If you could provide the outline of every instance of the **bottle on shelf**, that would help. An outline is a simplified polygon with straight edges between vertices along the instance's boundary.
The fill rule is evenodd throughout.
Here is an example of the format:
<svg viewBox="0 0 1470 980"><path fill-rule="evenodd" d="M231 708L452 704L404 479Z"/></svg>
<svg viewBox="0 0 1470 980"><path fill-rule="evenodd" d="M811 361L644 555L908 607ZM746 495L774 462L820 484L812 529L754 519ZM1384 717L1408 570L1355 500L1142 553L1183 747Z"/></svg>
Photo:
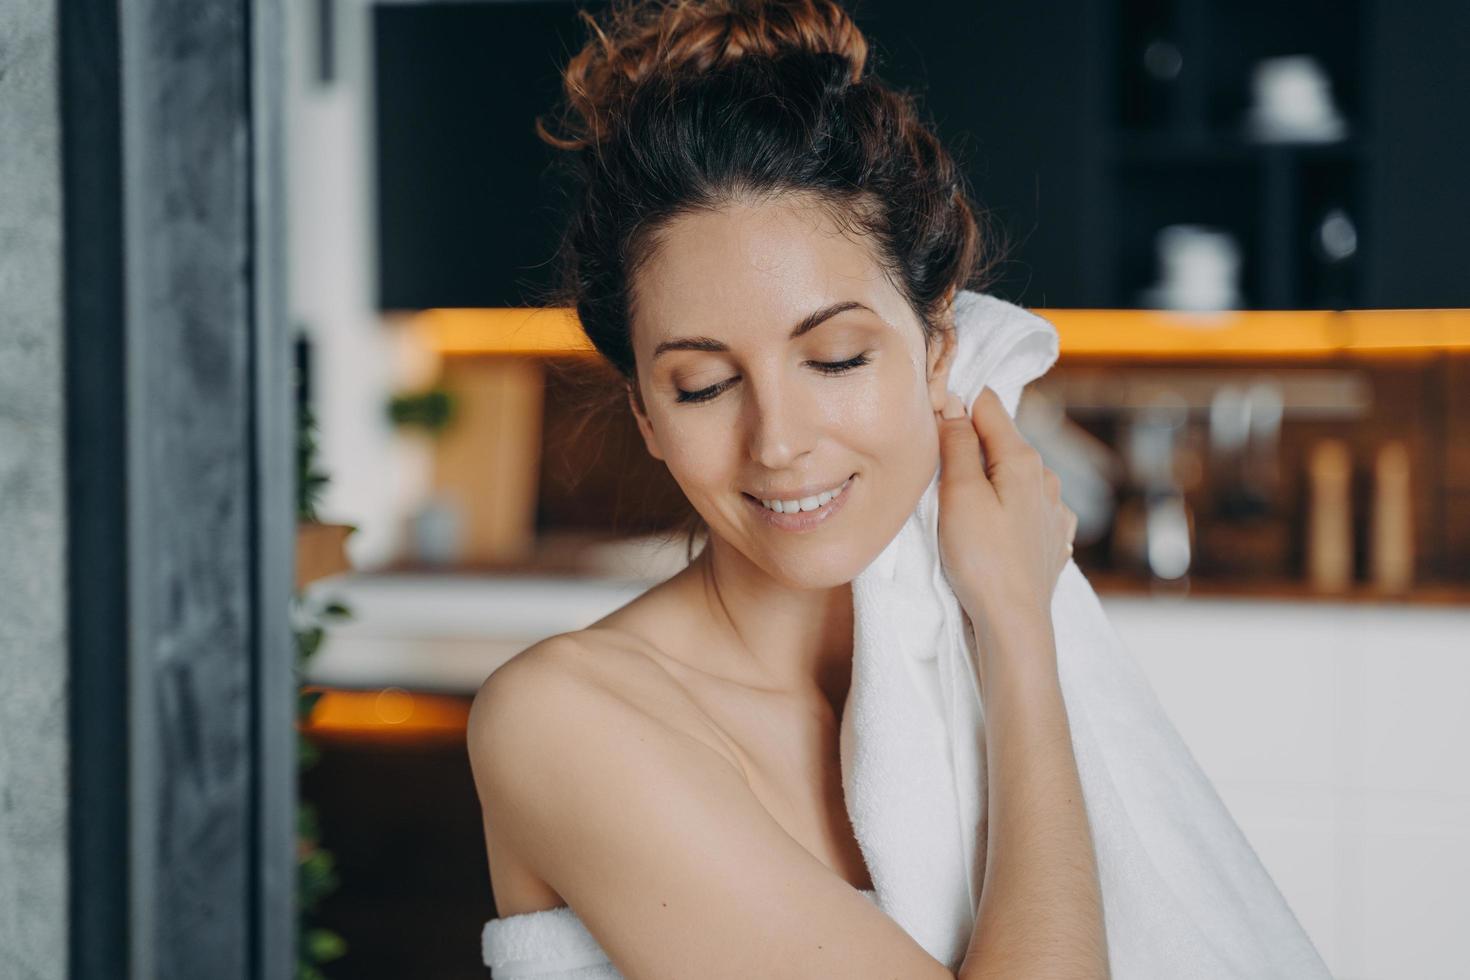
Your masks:
<svg viewBox="0 0 1470 980"><path fill-rule="evenodd" d="M1314 591L1326 593L1344 592L1351 586L1353 571L1351 484L1352 467L1350 453L1346 443L1338 439L1323 439L1311 448L1308 458L1308 500L1306 554L1307 581Z"/></svg>
<svg viewBox="0 0 1470 980"><path fill-rule="evenodd" d="M1381 592L1397 594L1407 591L1412 583L1414 562L1412 504L1410 481L1410 460L1407 447L1402 440L1390 440L1379 447L1375 458L1370 550L1371 577L1375 588Z"/></svg>

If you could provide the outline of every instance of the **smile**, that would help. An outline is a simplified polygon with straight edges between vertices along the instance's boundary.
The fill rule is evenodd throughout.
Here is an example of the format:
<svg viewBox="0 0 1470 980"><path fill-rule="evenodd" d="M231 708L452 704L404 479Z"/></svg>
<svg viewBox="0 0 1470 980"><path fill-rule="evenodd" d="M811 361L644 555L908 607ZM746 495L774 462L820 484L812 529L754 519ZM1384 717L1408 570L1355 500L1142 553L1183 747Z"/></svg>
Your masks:
<svg viewBox="0 0 1470 980"><path fill-rule="evenodd" d="M764 507L777 513L794 513L804 511L815 511L842 492L851 480L851 476L837 487L813 495L791 500L763 499L759 501Z"/></svg>
<svg viewBox="0 0 1470 980"><path fill-rule="evenodd" d="M843 505L849 495L847 491L855 477L855 473L837 486L806 497L788 500L772 499L760 499L748 494L742 494L768 523L779 528L796 531L808 530L825 521Z"/></svg>

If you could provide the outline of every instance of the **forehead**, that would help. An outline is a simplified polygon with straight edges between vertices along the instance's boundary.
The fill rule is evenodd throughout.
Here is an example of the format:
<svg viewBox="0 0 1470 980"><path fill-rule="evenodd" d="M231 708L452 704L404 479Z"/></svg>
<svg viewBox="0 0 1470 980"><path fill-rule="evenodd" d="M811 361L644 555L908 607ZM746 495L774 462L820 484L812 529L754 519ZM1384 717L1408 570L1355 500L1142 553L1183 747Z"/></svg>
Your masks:
<svg viewBox="0 0 1470 980"><path fill-rule="evenodd" d="M717 211L701 211L679 216L660 230L654 251L640 269L634 284L635 309L634 340L636 349L649 350L663 339L697 332L712 337L754 336L779 338L783 343L791 327L812 311L835 301L856 300L870 307L895 329L918 324L909 306L885 275L868 241L841 228L822 207L788 199L773 202L732 204Z"/></svg>

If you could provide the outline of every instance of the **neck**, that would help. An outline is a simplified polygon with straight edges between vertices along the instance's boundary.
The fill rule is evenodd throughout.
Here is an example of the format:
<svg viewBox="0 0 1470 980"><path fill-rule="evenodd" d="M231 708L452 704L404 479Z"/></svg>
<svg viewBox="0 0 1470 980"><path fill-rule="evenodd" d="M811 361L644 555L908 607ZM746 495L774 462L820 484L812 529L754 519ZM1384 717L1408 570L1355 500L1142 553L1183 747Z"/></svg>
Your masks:
<svg viewBox="0 0 1470 980"><path fill-rule="evenodd" d="M707 546L687 569L691 587L699 590L702 606L726 642L710 645L711 654L719 658L725 671L750 686L771 689L802 698L822 696L839 716L850 684L853 643L853 614L850 582L834 587L798 589L779 583L734 548L712 535Z"/></svg>

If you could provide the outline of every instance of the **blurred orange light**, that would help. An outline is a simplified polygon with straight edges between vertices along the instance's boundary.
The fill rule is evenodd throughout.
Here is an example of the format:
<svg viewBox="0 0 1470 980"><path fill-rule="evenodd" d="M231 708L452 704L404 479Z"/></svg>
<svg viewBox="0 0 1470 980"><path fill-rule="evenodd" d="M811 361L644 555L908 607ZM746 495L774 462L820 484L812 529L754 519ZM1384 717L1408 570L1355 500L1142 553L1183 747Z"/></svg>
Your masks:
<svg viewBox="0 0 1470 980"><path fill-rule="evenodd" d="M1230 311L1203 314L1175 311L1095 309L1035 309L1059 329L1062 355L1181 359L1412 355L1422 356L1445 351L1470 351L1470 310ZM442 308L410 314L408 319L428 348L442 354L589 355L593 353L573 310L561 308Z"/></svg>
<svg viewBox="0 0 1470 980"><path fill-rule="evenodd" d="M1176 311L1055 309L1035 311L1058 327L1063 356L1124 356L1178 358L1255 358L1353 356L1432 353L1470 349L1470 310L1234 311L1201 314Z"/></svg>
<svg viewBox="0 0 1470 980"><path fill-rule="evenodd" d="M440 308L409 314L408 323L422 338L426 347L441 354L594 354L595 350L586 339L574 311L567 308Z"/></svg>
<svg viewBox="0 0 1470 980"><path fill-rule="evenodd" d="M415 706L413 696L400 688L389 688L378 693L375 705L375 709L378 719L386 724L400 725L409 720L414 714Z"/></svg>
<svg viewBox="0 0 1470 980"><path fill-rule="evenodd" d="M308 732L400 732L441 733L464 732L467 723L469 708L468 699L409 691L396 687L389 687L381 690L367 691L325 689L313 709L309 720L303 728Z"/></svg>

